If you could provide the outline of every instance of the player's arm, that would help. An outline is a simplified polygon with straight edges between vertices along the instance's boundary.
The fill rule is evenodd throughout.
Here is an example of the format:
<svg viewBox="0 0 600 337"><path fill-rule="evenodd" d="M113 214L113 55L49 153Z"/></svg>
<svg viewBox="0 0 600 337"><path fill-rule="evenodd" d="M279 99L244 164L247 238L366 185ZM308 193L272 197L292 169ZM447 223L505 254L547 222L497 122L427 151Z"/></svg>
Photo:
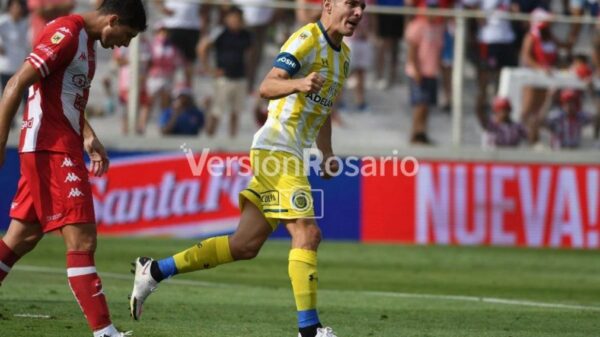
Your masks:
<svg viewBox="0 0 600 337"><path fill-rule="evenodd" d="M17 72L16 74L11 77L7 84L0 101L0 166L3 164L4 160L5 149L8 138L11 123L17 111L23 96L24 91L28 89L33 84L39 81L41 77L39 72L31 66L30 62L25 62Z"/></svg>
<svg viewBox="0 0 600 337"><path fill-rule="evenodd" d="M333 159L335 156L333 152L331 138L332 140L332 130L331 115L329 115L321 128L318 133L316 141L317 147L321 152L323 156L323 161L321 165L322 176L324 179L328 179L335 175L339 169L339 164L337 160Z"/></svg>
<svg viewBox="0 0 600 337"><path fill-rule="evenodd" d="M84 119L83 133L84 143L84 147L89 156L91 163L89 172L90 171L94 176L99 177L108 171L109 165L109 159L105 149L101 142L100 142L93 129L87 120L88 119Z"/></svg>
<svg viewBox="0 0 600 337"><path fill-rule="evenodd" d="M261 98L272 100L277 99L300 92L305 93L318 93L321 89L325 81L318 73L314 72L303 78L296 79L292 79L287 71L281 68L273 67L261 84L259 91Z"/></svg>

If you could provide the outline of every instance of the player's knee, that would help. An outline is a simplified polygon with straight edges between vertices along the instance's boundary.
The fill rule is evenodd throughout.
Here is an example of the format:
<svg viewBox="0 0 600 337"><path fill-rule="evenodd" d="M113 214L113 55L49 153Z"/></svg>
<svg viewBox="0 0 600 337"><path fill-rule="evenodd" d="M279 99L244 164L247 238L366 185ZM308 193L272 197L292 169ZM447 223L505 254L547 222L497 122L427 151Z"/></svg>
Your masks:
<svg viewBox="0 0 600 337"><path fill-rule="evenodd" d="M95 251L97 242L95 237L82 237L78 240L67 243L67 250L70 251Z"/></svg>
<svg viewBox="0 0 600 337"><path fill-rule="evenodd" d="M322 239L322 236L320 228L316 226L307 226L305 236L306 240L306 244L310 245L312 247L317 248L320 243Z"/></svg>

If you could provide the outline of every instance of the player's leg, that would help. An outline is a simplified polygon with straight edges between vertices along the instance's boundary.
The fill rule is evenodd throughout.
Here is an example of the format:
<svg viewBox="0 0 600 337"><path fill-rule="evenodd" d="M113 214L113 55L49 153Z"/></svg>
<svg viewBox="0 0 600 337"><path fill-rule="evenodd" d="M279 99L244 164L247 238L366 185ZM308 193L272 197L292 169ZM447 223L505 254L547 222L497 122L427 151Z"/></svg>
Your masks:
<svg viewBox="0 0 600 337"><path fill-rule="evenodd" d="M101 280L96 271L94 256L96 245L96 225L92 223L88 224L84 224L66 225L60 229L66 246L66 260L68 281L71 289L81 308L95 337L116 336L122 336L112 324L107 303L103 290Z"/></svg>
<svg viewBox="0 0 600 337"><path fill-rule="evenodd" d="M140 318L144 301L153 292L160 281L178 274L211 268L234 261L251 259L255 257L264 243L272 232L272 227L259 210L251 201L244 200L239 225L235 233L230 236L220 236L207 239L193 246L170 257L155 261L149 258L138 258L135 263L135 277L133 290L130 299L131 316L136 320Z"/></svg>
<svg viewBox="0 0 600 337"><path fill-rule="evenodd" d="M0 285L8 274L16 262L22 257L33 249L41 239L43 236L43 232L39 223L27 222L15 219L13 218L5 235L0 241Z"/></svg>
<svg viewBox="0 0 600 337"><path fill-rule="evenodd" d="M313 337L317 336L318 329L322 328L317 311L317 285L318 281L317 264L317 251L321 238L321 232L314 219L308 218L303 219L283 220L292 238L291 250L289 256L289 267L288 269L297 309L299 333L301 337Z"/></svg>

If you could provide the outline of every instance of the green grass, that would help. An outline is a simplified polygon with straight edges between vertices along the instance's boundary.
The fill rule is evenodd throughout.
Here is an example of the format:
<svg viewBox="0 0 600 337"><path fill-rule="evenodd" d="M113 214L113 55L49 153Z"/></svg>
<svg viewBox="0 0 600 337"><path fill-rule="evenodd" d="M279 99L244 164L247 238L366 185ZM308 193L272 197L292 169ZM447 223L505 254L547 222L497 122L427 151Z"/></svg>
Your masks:
<svg viewBox="0 0 600 337"><path fill-rule="evenodd" d="M319 305L321 319L336 330L340 337L408 337L485 336L518 337L546 336L577 337L600 336L600 251L538 250L495 248L429 247L371 245L325 242L320 251L319 264L320 280ZM129 273L129 262L139 255L166 256L192 245L193 241L162 239L127 239L101 238L96 258L115 324L122 329L133 329L137 337L188 336L295 337L295 309L287 275L288 242L270 241L256 260L222 266L213 270L181 275L162 285L147 301L142 322L130 321L127 308L132 277ZM44 239L33 253L24 258L0 288L0 336L48 336L75 337L91 335L67 284L64 269L64 248L60 238L51 236ZM424 298L395 296L392 293L477 296L583 306L588 308L552 308L458 300L436 296ZM19 314L51 315L50 319L22 318ZM49 268L42 272L32 270L29 266ZM183 285L182 279L194 281Z"/></svg>

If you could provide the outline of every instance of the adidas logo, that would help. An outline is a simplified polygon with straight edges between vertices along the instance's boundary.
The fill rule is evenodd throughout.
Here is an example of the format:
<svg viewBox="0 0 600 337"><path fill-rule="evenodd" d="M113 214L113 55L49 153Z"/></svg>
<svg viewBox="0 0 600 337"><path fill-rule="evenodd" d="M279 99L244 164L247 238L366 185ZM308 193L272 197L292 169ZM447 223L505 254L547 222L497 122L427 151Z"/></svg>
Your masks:
<svg viewBox="0 0 600 337"><path fill-rule="evenodd" d="M85 195L77 188L71 188L71 189L69 193L68 198L81 197Z"/></svg>
<svg viewBox="0 0 600 337"><path fill-rule="evenodd" d="M71 172L69 172L65 180L65 182L74 182L81 181L81 180L75 173Z"/></svg>
<svg viewBox="0 0 600 337"><path fill-rule="evenodd" d="M61 166L61 168L64 167L74 167L74 163L72 162L70 158L66 157L65 158Z"/></svg>

